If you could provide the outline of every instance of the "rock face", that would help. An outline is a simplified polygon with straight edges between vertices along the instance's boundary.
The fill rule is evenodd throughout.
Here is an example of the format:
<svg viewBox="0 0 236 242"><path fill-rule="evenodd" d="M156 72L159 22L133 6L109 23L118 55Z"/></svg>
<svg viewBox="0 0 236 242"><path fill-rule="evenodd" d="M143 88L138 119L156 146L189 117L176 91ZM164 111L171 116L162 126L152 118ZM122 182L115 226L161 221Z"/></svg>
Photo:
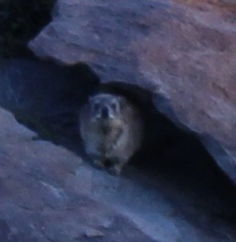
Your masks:
<svg viewBox="0 0 236 242"><path fill-rule="evenodd" d="M195 132L218 164L236 184L236 140L235 136L236 116L235 80L236 76L236 22L235 18L236 6L234 1L221 1L218 6L216 1L181 1L161 1L141 0L135 1L129 0L113 1L59 0L55 7L53 14L53 20L29 45L36 55L43 58L48 58L69 65L81 62L88 64L101 78L101 82L109 82L113 80L137 85L149 90L153 93L153 101L158 109L177 124Z"/></svg>

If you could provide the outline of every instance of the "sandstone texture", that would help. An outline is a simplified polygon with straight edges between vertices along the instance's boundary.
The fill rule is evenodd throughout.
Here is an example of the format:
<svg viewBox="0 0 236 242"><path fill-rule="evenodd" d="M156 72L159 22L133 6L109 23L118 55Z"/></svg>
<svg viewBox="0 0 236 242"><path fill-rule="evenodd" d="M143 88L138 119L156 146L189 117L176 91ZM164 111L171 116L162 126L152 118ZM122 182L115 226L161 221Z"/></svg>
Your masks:
<svg viewBox="0 0 236 242"><path fill-rule="evenodd" d="M103 83L117 81L136 85L151 91L156 107L178 125L196 133L222 170L236 183L236 101L235 97L236 59L236 21L235 17L236 9L235 1L180 1L126 0L114 1L80 0L58 0L52 15L53 21L47 26L28 44L37 56L46 59L52 59L66 65L71 65L82 62L88 64L98 75Z"/></svg>

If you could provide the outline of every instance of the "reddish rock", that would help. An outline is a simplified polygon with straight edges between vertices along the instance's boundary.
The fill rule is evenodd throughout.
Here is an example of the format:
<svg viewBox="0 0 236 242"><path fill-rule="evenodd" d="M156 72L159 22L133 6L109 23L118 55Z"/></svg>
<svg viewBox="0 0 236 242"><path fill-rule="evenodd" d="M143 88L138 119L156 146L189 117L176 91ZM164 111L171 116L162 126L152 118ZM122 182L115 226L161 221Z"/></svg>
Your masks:
<svg viewBox="0 0 236 242"><path fill-rule="evenodd" d="M48 58L69 65L81 62L87 63L101 78L101 82L109 82L113 80L134 84L149 90L153 93L153 99L157 108L175 122L197 133L205 146L219 165L236 184L236 140L235 136L236 116L235 80L236 76L236 36L235 1L154 1L148 0L129 1L125 0L115 1L59 0L53 12L53 20L29 45L36 55L43 58Z"/></svg>

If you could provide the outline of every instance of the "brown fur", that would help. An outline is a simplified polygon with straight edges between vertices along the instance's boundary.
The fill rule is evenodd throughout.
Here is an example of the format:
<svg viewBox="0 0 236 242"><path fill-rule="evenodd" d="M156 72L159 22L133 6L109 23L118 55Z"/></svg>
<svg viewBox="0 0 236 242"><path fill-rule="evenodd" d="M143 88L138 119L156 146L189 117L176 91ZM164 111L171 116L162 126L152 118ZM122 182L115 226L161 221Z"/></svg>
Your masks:
<svg viewBox="0 0 236 242"><path fill-rule="evenodd" d="M84 143L85 149L88 155L92 158L95 165L102 168L106 166L106 162L109 161L110 164L109 171L114 174L119 174L124 166L128 161L133 154L138 150L141 144L143 128L142 118L137 108L127 100L122 97L122 102L121 106L120 113L111 120L93 120L91 117L91 105L92 104L88 103L81 109L79 118L80 122L80 132ZM116 96L109 94L109 98L120 100ZM100 95L108 95L106 94L97 94Z"/></svg>

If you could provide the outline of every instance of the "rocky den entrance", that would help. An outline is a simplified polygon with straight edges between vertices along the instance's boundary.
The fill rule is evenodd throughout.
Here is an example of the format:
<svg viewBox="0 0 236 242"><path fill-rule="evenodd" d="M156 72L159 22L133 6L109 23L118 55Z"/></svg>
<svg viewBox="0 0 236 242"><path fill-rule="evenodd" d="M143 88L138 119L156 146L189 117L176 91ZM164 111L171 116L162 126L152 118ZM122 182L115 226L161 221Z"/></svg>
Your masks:
<svg viewBox="0 0 236 242"><path fill-rule="evenodd" d="M235 4L230 1L143 1L89 1L58 0L55 5L50 18L49 10L54 2L33 1L29 6L33 13L24 14L22 10L29 1L23 1L19 8L16 1L3 2L0 19L4 37L0 39L3 47L7 43L8 48L1 48L0 75L0 166L0 241L45 242L96 241L144 241L171 242L236 241L235 183L234 86ZM125 95L140 107L146 122L146 134L143 148L124 169L121 177L115 177L92 167L84 151L78 134L76 112L89 95L101 87ZM32 52L26 49L26 44L37 32L41 32L28 44ZM35 26L23 27L33 20L37 19ZM18 40L14 38L19 32L24 33ZM5 14L13 6L15 11ZM48 21L52 21L45 28L41 29ZM43 61L37 57L49 60Z"/></svg>
<svg viewBox="0 0 236 242"><path fill-rule="evenodd" d="M1 239L5 241L194 241L235 241L235 188L233 184L219 168L200 142L195 134L176 127L172 122L157 111L152 103L149 92L137 87L117 83L104 86L113 91L119 92L136 102L142 110L148 124L145 144L143 148L124 170L120 177L115 177L92 167L83 150L76 127L76 111L89 95L100 86L98 77L85 64L69 68L46 62L19 59L1 61L1 85L0 100L1 106L15 114L16 121L7 111L1 110L1 126L3 131L1 135L1 214Z"/></svg>

